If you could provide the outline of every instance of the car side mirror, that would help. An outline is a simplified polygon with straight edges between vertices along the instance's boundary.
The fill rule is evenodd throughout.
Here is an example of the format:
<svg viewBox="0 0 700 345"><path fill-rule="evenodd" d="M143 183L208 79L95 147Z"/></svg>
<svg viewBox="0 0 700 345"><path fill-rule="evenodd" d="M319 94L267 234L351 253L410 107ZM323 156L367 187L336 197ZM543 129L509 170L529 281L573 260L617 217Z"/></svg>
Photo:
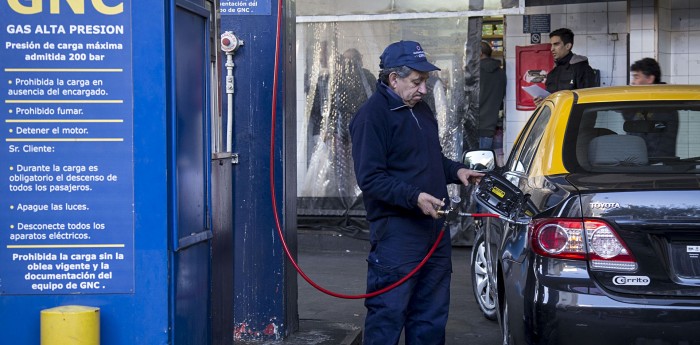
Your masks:
<svg viewBox="0 0 700 345"><path fill-rule="evenodd" d="M486 172L493 171L496 166L495 153L491 150L472 150L464 153L463 159L463 163L470 169L476 171L482 172Z"/></svg>

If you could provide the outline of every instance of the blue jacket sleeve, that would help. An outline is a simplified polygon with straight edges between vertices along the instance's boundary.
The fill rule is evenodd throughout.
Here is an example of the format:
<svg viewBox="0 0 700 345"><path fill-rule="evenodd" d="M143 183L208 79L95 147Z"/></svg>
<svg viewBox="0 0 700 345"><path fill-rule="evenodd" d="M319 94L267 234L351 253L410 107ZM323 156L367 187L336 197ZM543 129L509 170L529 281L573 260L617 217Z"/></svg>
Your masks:
<svg viewBox="0 0 700 345"><path fill-rule="evenodd" d="M462 168L469 169L466 165L454 161L444 156L443 153L442 159L443 165L443 169L445 173L446 180L448 184L453 183L462 184L457 174L458 170Z"/></svg>
<svg viewBox="0 0 700 345"><path fill-rule="evenodd" d="M370 119L366 117L354 123L351 131L353 147L352 152L357 181L360 188L366 195L386 203L408 209L417 208L417 201L420 190L416 187L408 184L388 174L388 164L387 159L389 148L389 135L380 117L374 117Z"/></svg>

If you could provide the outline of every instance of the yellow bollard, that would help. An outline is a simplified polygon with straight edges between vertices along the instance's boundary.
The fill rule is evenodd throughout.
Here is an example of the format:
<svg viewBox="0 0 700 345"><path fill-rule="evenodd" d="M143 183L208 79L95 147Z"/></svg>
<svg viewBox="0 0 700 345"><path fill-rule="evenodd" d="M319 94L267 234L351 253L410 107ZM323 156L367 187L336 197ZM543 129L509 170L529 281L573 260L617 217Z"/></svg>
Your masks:
<svg viewBox="0 0 700 345"><path fill-rule="evenodd" d="M67 305L41 310L41 345L99 345L100 341L100 312L99 308L95 307L72 305Z"/></svg>

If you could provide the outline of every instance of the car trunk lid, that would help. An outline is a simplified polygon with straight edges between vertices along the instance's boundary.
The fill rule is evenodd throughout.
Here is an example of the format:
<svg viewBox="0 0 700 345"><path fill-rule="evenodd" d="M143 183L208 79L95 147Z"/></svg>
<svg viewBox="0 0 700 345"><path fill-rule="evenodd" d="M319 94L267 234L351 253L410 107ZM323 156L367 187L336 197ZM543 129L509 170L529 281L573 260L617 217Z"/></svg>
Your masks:
<svg viewBox="0 0 700 345"><path fill-rule="evenodd" d="M630 272L618 272L607 270L591 270L591 275L605 290L622 295L630 294L639 295L675 297L679 298L700 297L700 185L696 175L674 176L635 176L631 175L613 176L604 176L572 177L568 179L581 191L581 204L583 218L602 219L609 223L628 248L637 261L637 270Z"/></svg>

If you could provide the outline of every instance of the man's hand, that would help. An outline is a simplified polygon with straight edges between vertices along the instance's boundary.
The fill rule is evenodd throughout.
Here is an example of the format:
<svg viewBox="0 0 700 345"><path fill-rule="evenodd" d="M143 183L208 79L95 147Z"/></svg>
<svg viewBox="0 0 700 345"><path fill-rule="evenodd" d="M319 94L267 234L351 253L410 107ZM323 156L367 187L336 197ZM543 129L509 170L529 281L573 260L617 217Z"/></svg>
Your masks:
<svg viewBox="0 0 700 345"><path fill-rule="evenodd" d="M440 217L437 212L438 209L444 206L444 202L425 192L421 192L418 197L417 202L418 206L425 215L429 215L436 219Z"/></svg>
<svg viewBox="0 0 700 345"><path fill-rule="evenodd" d="M462 183L466 186L470 184L477 184L480 182L481 178L485 174L464 168L460 168L457 173L458 177Z"/></svg>

